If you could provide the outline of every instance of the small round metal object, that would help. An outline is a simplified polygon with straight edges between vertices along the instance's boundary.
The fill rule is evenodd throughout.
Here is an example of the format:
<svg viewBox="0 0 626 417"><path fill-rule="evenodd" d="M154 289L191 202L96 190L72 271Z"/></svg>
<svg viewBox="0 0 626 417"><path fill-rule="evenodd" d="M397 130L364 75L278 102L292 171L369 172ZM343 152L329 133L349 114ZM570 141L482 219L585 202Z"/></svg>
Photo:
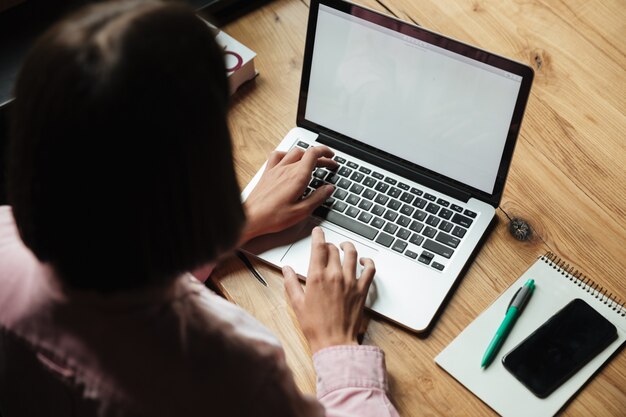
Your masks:
<svg viewBox="0 0 626 417"><path fill-rule="evenodd" d="M518 240L525 241L531 238L532 234L532 230L529 224L526 220L518 218L512 218L509 224L509 230L512 236Z"/></svg>

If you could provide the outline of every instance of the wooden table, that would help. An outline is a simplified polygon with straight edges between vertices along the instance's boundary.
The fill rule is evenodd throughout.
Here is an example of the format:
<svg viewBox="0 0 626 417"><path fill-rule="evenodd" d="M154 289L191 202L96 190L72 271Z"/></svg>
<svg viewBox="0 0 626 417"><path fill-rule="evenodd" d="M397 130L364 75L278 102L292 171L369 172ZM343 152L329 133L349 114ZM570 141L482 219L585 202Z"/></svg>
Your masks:
<svg viewBox="0 0 626 417"><path fill-rule="evenodd" d="M541 254L553 250L595 280L612 289L615 298L626 300L626 144L626 3L622 0L361 0L367 6L529 64L536 70L536 76L501 206L497 213L497 224L428 338L420 338L378 318L371 319L364 343L381 346L386 352L392 400L403 416L434 415L487 415L495 413L434 363L433 358ZM223 28L258 53L256 62L261 75L236 94L231 113L231 125L240 185L245 185L295 122L309 1L277 0ZM259 262L254 263L269 282L269 288L262 287L237 260L231 259L222 265L212 279L229 299L246 309L279 336L285 346L288 362L302 391L314 394L315 379L309 352L284 298L282 275ZM626 415L626 355L622 350L579 394L565 410L566 415ZM510 217L529 219L535 236L528 242L515 241L507 231Z"/></svg>

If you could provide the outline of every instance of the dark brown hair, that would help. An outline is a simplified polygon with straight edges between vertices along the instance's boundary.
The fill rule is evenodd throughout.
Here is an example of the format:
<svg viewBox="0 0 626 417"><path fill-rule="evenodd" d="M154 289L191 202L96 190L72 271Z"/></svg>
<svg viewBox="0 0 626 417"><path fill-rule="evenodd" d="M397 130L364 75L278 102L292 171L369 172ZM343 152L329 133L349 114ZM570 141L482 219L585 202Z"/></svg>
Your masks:
<svg viewBox="0 0 626 417"><path fill-rule="evenodd" d="M186 7L153 1L113 1L89 6L59 23L40 38L27 57L17 81L11 116L11 136L9 148L8 197L22 239L40 260L52 264L64 282L72 287L108 291L135 288L165 281L215 258L220 252L230 249L237 241L244 218L233 167L231 144L227 124L228 87L222 54L208 26Z"/></svg>

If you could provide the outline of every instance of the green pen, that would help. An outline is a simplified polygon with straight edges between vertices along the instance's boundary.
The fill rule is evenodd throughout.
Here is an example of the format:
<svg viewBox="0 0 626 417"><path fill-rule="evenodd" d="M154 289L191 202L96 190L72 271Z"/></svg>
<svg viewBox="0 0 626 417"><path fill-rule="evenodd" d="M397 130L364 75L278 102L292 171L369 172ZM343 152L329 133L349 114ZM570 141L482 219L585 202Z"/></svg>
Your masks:
<svg viewBox="0 0 626 417"><path fill-rule="evenodd" d="M529 279L521 288L519 288L513 297L507 309L505 317L501 324L497 330L482 359L481 367L485 368L489 366L495 356L501 347L520 314L524 306L532 294L535 287L533 279Z"/></svg>

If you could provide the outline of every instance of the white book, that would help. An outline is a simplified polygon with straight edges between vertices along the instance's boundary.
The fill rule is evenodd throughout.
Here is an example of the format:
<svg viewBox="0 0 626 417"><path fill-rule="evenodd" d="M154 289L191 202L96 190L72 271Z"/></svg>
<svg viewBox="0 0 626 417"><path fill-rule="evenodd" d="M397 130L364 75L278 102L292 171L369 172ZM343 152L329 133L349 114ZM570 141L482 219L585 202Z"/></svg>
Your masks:
<svg viewBox="0 0 626 417"><path fill-rule="evenodd" d="M626 340L626 308L607 296L607 290L597 285L576 271L572 270L555 255L548 253L537 260L525 273L466 328L435 358L435 362L499 414L505 416L553 416L563 407ZM538 398L502 366L501 358L509 352L562 308L575 298L582 299L613 324L617 330L617 338L545 399ZM535 279L535 290L529 302L491 365L485 369L481 368L480 361L496 330L502 321L508 305L514 294L528 279Z"/></svg>
<svg viewBox="0 0 626 417"><path fill-rule="evenodd" d="M216 34L215 38L218 45L223 49L227 76L229 81L230 94L233 95L242 84L256 77L259 74L255 67L254 60L256 53L223 31L219 29L200 17L198 17L214 30Z"/></svg>
<svg viewBox="0 0 626 417"><path fill-rule="evenodd" d="M258 73L254 64L254 60L256 53L223 31L219 31L216 37L216 41L224 50L227 75L229 80L230 90L231 95L245 82L254 78Z"/></svg>

